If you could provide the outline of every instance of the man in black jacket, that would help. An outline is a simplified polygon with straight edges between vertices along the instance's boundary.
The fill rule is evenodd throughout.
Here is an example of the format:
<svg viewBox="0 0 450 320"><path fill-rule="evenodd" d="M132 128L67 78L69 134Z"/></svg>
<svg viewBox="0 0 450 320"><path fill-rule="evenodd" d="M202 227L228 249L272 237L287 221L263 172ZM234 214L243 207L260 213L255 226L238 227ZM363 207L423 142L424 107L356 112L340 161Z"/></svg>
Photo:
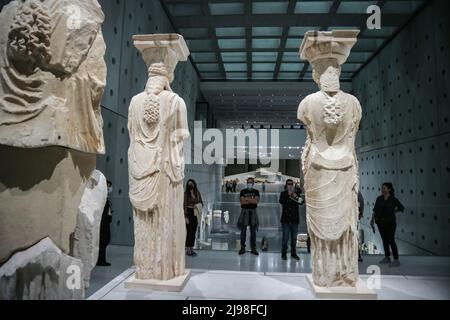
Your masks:
<svg viewBox="0 0 450 320"><path fill-rule="evenodd" d="M304 200L300 196L301 191L299 189L295 188L293 180L289 179L286 181L285 190L281 192L279 202L282 206L282 214L281 218L282 228L282 259L287 261L287 251L288 241L290 237L291 257L297 260L300 260L296 252L296 245L299 221L299 205L303 204Z"/></svg>

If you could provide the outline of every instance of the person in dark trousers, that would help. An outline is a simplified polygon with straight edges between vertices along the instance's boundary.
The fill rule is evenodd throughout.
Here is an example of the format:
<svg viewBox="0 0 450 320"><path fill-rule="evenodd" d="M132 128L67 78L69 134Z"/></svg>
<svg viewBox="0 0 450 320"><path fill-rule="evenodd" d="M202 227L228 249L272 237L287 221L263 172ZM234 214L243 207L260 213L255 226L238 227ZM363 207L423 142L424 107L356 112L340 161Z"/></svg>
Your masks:
<svg viewBox="0 0 450 320"><path fill-rule="evenodd" d="M254 178L250 177L247 180L247 187L240 192L240 197L241 211L240 215L238 219L237 226L241 231L240 237L241 239L241 248L239 252L240 256L245 253L247 227L249 226L251 234L250 238L251 242L251 253L255 255L259 254L256 248L256 233L258 229L259 223L257 213L257 208L259 201L260 195L258 190L254 189Z"/></svg>
<svg viewBox="0 0 450 320"><path fill-rule="evenodd" d="M358 192L358 205L359 213L358 220L360 221L363 216L364 210L364 199L361 193L362 192ZM359 246L358 251L358 261L361 262L363 261L361 253L361 249ZM361 243L362 240L363 239L359 239ZM359 244L362 245L362 243ZM359 226L358 227L359 229ZM360 231L361 233L361 230Z"/></svg>
<svg viewBox="0 0 450 320"><path fill-rule="evenodd" d="M189 179L186 184L186 187L184 197L184 211L186 223L186 231L187 229L185 246L186 248L186 254L189 256L197 256L193 249L195 244L197 227L198 227L198 219L195 213L196 206L200 203L203 206L202 198L196 183L193 179Z"/></svg>
<svg viewBox="0 0 450 320"><path fill-rule="evenodd" d="M232 185L232 192L234 192L235 194L237 186L237 181L235 180L233 180Z"/></svg>
<svg viewBox="0 0 450 320"><path fill-rule="evenodd" d="M106 249L109 243L111 238L110 229L110 224L112 221L112 209L110 199L113 189L112 182L108 180L107 183L108 190L108 194L102 216L100 224L99 248L98 260L97 261L97 266L110 266L111 264L106 261Z"/></svg>
<svg viewBox="0 0 450 320"><path fill-rule="evenodd" d="M296 246L299 222L299 205L303 204L304 200L300 196L301 192L299 192L296 188L292 179L286 180L285 189L280 195L279 202L282 206L281 225L282 223L282 259L287 261L287 252L288 242L290 238L291 257L296 260L300 259L296 252Z"/></svg>
<svg viewBox="0 0 450 320"><path fill-rule="evenodd" d="M311 253L311 242L310 237L308 232L307 237L307 253Z"/></svg>
<svg viewBox="0 0 450 320"><path fill-rule="evenodd" d="M370 223L373 228L374 223L376 223L378 227L382 240L385 253L385 258L380 261L380 264L385 264L390 263L390 266L395 267L400 266L398 250L395 240L396 222L396 212L400 211L404 211L404 207L398 199L394 195L394 189L392 183L388 182L382 184L382 195L377 198L375 204L371 221ZM390 250L391 248L394 260L391 263L390 255Z"/></svg>
<svg viewBox="0 0 450 320"><path fill-rule="evenodd" d="M230 181L226 181L226 191L227 193L231 192L231 182Z"/></svg>

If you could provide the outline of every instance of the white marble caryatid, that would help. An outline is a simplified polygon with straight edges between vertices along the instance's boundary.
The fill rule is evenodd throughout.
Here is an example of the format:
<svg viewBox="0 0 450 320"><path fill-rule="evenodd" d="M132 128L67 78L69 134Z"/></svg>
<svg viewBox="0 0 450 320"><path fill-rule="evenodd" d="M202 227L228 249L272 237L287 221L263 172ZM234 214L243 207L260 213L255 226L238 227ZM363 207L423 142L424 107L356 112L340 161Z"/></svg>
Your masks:
<svg viewBox="0 0 450 320"><path fill-rule="evenodd" d="M314 80L321 89L302 100L298 109L298 119L307 126L307 139L302 155L302 165L305 181L304 185L306 198L308 230L311 239L312 259L312 274L315 285L324 287L347 286L354 287L358 280L358 251L357 230L358 208L358 166L355 150L355 139L361 117L361 107L356 97L340 90L339 81L341 66L346 60L352 47L356 43L358 30L337 30L339 31L307 32L300 48L300 57L312 63Z"/></svg>
<svg viewBox="0 0 450 320"><path fill-rule="evenodd" d="M183 99L171 90L170 84L174 77L174 70L178 61L186 61L189 53L183 37L177 34L155 34L153 35L137 35L133 37L134 43L141 53L147 65L149 78L144 91L132 98L129 109L128 127L130 136L130 144L128 152L129 166L129 195L134 211L134 228L135 237L134 260L136 267L135 279L142 280L156 279L165 281L185 274L185 244L186 230L183 209L183 186L184 170L183 143L189 136L186 107Z"/></svg>
<svg viewBox="0 0 450 320"><path fill-rule="evenodd" d="M101 30L104 15L97 0L15 0L5 6L0 15L0 109L0 144L16 147L32 148L55 145L90 153L104 153L104 146L100 105L106 81L106 65L103 57L106 49Z"/></svg>

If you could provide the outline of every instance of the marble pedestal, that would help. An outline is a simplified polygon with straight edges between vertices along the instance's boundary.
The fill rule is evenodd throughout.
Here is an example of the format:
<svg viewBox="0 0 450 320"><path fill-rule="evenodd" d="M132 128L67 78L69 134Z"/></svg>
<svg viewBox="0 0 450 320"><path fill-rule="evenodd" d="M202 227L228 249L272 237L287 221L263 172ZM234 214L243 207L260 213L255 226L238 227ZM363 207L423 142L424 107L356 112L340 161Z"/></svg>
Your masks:
<svg viewBox="0 0 450 320"><path fill-rule="evenodd" d="M148 289L158 291L178 292L182 291L184 287L189 279L191 275L191 269L185 269L186 274L167 280L162 280L154 279L144 280L136 279L134 274L126 280L124 284L125 288L130 289Z"/></svg>
<svg viewBox="0 0 450 320"><path fill-rule="evenodd" d="M360 279L357 283L356 287L323 287L317 286L314 282L311 274L308 274L306 277L314 293L317 298L332 299L347 299L370 300L377 300L377 295L376 291L369 289L366 284L364 280Z"/></svg>

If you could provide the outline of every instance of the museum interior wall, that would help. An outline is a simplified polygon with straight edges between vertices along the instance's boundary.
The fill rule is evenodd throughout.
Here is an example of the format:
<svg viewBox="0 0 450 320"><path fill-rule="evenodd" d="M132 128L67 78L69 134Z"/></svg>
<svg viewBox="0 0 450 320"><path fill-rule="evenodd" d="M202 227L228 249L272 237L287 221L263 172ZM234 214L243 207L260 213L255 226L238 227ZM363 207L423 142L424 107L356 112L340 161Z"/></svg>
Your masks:
<svg viewBox="0 0 450 320"><path fill-rule="evenodd" d="M446 1L434 1L423 11L380 52L353 80L354 93L360 100L363 107L363 115L358 142L358 154L360 170L360 184L367 208L372 208L376 198L380 193L379 188L383 182L392 181L396 190L396 195L406 207L405 213L398 213L397 238L411 246L412 253L426 253L442 255L450 255L450 236L448 232L450 224L450 110L448 94L450 90L450 80L448 76L450 69L450 21L445 19ZM381 240L378 234L373 234L369 226L371 210L366 210L364 221L366 227L365 241L372 241L381 249Z"/></svg>
<svg viewBox="0 0 450 320"><path fill-rule="evenodd" d="M129 144L127 125L128 109L131 97L142 91L148 78L147 69L137 50L133 45L131 37L136 34L167 33L173 32L173 28L159 1L116 0L118 1L103 0L99 2L105 14L105 21L102 26L107 49L105 56L108 71L105 92L102 103L102 114L104 121L104 134L106 153L97 157L97 168L104 173L108 180L113 181L113 193L110 197L113 210L113 218L111 226L111 243L119 245L133 245L133 223L132 208L128 196L128 175L127 152ZM193 132L196 103L199 98L199 79L190 61L178 63L175 73L175 79L171 86L174 92L178 93L184 100L187 106L189 130ZM186 178L194 178L197 182L205 202L212 203L219 194L222 167L212 166L191 165L187 164L185 170Z"/></svg>

